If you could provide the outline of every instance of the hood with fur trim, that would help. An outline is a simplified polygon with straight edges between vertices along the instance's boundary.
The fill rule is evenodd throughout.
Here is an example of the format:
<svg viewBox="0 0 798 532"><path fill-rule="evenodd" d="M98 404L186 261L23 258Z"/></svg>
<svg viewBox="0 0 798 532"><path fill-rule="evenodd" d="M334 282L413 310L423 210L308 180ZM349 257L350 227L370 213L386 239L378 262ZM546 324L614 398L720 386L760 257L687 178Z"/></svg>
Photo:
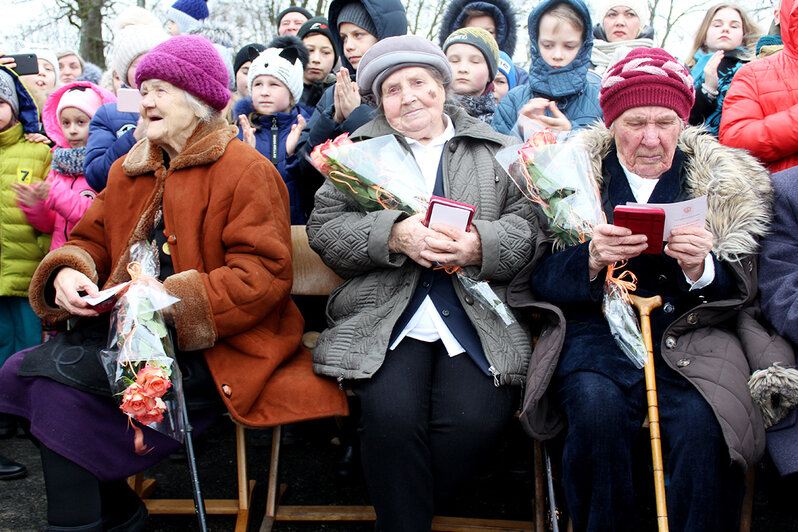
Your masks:
<svg viewBox="0 0 798 532"><path fill-rule="evenodd" d="M101 104L114 103L118 100L113 93L103 88L86 81L77 81L60 87L49 96L45 104L42 114L42 119L46 134L58 147L65 148L71 148L61 128L59 118L57 115L57 108L62 96L68 91L75 87L84 87L95 92L101 98Z"/></svg>
<svg viewBox="0 0 798 532"><path fill-rule="evenodd" d="M758 240L766 234L771 219L773 196L771 179L766 169L744 150L724 146L701 128L687 127L679 136L678 147L684 154L685 181L689 198L708 195L707 225L714 237L713 251L719 260L734 261L745 255L758 253ZM615 143L610 132L603 124L579 133L579 137L584 143L588 151L599 188L603 186L602 162Z"/></svg>
<svg viewBox="0 0 798 532"><path fill-rule="evenodd" d="M465 17L464 8L470 6L481 11L491 13L496 24L496 39L500 49L512 57L514 53L517 41L517 24L514 8L508 0L455 0L450 2L442 19L439 32L439 44L442 48L449 35L456 30L462 28Z"/></svg>

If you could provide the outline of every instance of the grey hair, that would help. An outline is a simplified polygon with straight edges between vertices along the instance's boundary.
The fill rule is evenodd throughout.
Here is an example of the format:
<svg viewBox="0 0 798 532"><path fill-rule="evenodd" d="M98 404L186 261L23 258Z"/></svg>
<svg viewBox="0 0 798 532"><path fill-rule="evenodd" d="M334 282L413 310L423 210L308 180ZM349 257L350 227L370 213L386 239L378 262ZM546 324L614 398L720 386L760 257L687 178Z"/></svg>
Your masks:
<svg viewBox="0 0 798 532"><path fill-rule="evenodd" d="M200 122L208 122L216 115L220 113L215 110L195 96L184 90L183 92L186 102L195 114L200 120Z"/></svg>

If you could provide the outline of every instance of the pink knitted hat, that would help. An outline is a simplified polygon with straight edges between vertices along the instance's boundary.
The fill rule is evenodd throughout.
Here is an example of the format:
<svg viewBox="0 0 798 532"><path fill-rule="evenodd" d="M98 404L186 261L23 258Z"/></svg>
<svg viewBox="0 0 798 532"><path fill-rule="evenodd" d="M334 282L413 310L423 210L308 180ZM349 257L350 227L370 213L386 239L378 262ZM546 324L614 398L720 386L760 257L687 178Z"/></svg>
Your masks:
<svg viewBox="0 0 798 532"><path fill-rule="evenodd" d="M607 127L622 113L631 108L645 106L659 106L672 109L686 122L695 99L695 94L693 80L688 69L662 48L635 48L622 60L614 64L605 74L601 82L600 103L604 116L604 121Z"/></svg>
<svg viewBox="0 0 798 532"><path fill-rule="evenodd" d="M136 69L136 84L140 87L143 81L151 79L163 80L195 96L217 111L224 110L231 96L228 86L228 72L223 60L210 41L200 35L178 35L156 46L143 57Z"/></svg>
<svg viewBox="0 0 798 532"><path fill-rule="evenodd" d="M58 103L56 111L56 116L60 116L62 110L69 107L76 108L85 113L91 119L97 110L103 103L100 95L88 87L77 85L63 93Z"/></svg>

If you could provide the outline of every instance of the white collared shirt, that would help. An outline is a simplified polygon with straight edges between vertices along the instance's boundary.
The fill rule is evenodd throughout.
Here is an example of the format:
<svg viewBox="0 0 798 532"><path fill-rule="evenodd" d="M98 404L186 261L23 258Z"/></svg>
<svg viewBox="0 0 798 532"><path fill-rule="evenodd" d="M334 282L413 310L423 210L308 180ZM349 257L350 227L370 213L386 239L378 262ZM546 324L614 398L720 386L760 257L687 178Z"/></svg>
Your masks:
<svg viewBox="0 0 798 532"><path fill-rule="evenodd" d="M466 351L456 339L444 322L430 297L427 296L390 347L391 350L395 349L404 338L408 337L427 342L441 340L450 356L455 356ZM455 131L452 121L444 114L444 119L447 124L443 133L425 145L413 139L405 137L407 142L424 177L428 195L432 195L437 177L438 169L446 142L453 138Z"/></svg>
<svg viewBox="0 0 798 532"><path fill-rule="evenodd" d="M658 182L658 179L644 178L631 172L619 161L627 179L634 196L637 202L643 204L647 203L652 193ZM705 258L703 272L697 281L693 281L684 274L685 279L690 286L690 290L697 290L708 286L714 279L715 275L714 262L710 252Z"/></svg>

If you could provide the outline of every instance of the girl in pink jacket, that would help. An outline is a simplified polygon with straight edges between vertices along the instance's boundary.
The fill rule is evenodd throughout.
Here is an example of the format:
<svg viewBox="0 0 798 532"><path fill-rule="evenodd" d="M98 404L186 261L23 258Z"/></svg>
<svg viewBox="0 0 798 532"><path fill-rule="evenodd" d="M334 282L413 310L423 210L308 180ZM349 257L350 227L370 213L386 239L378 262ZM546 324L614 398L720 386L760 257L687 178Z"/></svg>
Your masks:
<svg viewBox="0 0 798 532"><path fill-rule="evenodd" d="M29 223L41 232L52 233L51 251L60 247L68 240L69 233L89 207L96 193L87 183L83 174L83 165L90 120L98 108L103 104L117 101L111 92L85 81L79 81L64 85L50 95L44 107L42 118L47 136L55 142L50 172L46 180L31 186L20 185L16 187L18 204L25 213Z"/></svg>

